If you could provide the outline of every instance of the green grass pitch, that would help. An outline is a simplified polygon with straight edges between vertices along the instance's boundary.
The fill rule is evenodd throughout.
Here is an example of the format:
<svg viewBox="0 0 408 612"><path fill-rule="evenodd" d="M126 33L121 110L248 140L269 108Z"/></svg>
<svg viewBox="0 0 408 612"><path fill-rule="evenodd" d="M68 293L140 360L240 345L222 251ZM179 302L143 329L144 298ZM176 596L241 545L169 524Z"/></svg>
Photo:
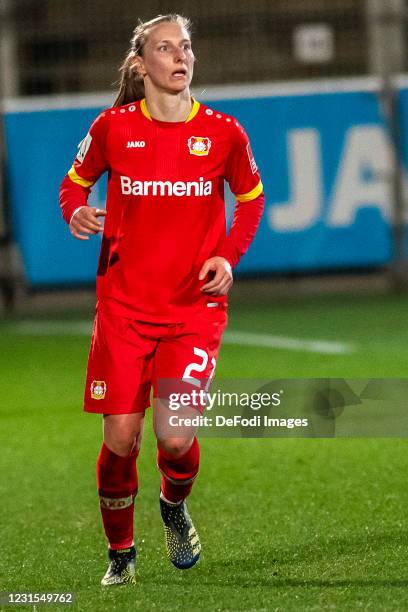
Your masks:
<svg viewBox="0 0 408 612"><path fill-rule="evenodd" d="M139 554L136 587L102 588L99 583L106 566L106 551L95 490L95 460L100 447L101 417L81 413L82 390L89 339L84 335L39 335L19 332L16 320L0 323L0 379L1 387L0 432L0 501L1 548L0 591L73 591L76 595L76 606L54 606L53 610L107 611L154 610L179 611L196 610L283 610L407 610L408 565L407 560L407 440L395 439L202 439L202 467L189 504L204 547L201 561L195 568L182 573L171 566L166 558L158 504L159 477L155 464L155 447L151 429L147 425L139 465L140 491L136 504L135 532ZM253 300L253 304L232 304L229 329L300 338L353 342L357 350L351 354L333 355L270 348L223 345L218 368L219 377L408 377L408 297L376 296L268 300Z"/></svg>

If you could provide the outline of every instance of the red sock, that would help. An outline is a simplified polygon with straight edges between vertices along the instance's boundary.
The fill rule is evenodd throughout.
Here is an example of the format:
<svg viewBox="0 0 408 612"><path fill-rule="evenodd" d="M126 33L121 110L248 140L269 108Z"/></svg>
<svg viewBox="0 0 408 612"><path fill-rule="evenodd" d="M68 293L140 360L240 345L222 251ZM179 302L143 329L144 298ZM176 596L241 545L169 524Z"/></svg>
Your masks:
<svg viewBox="0 0 408 612"><path fill-rule="evenodd" d="M158 456L157 463L162 475L161 482L161 491L166 500L175 503L183 500L189 495L198 472L200 459L200 448L197 438L195 437L191 446L186 453L176 458L167 453L163 450L158 441Z"/></svg>
<svg viewBox="0 0 408 612"><path fill-rule="evenodd" d="M97 463L97 484L104 530L111 549L129 548L133 543L133 523L134 499L137 493L138 485L136 462L138 451L133 451L128 457L122 457L112 452L103 442Z"/></svg>

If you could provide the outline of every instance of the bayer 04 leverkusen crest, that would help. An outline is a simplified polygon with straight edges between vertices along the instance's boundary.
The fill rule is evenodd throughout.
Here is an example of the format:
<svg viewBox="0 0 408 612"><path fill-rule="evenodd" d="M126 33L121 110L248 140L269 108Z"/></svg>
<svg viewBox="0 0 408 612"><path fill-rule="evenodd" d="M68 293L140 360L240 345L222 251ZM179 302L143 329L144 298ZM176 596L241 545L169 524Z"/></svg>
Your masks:
<svg viewBox="0 0 408 612"><path fill-rule="evenodd" d="M190 154L198 156L204 156L208 155L211 147L211 140L207 137L191 136L188 140L188 146Z"/></svg>
<svg viewBox="0 0 408 612"><path fill-rule="evenodd" d="M105 398L107 386L105 381L95 380L91 383L90 387L91 395L92 399L99 400L103 399Z"/></svg>

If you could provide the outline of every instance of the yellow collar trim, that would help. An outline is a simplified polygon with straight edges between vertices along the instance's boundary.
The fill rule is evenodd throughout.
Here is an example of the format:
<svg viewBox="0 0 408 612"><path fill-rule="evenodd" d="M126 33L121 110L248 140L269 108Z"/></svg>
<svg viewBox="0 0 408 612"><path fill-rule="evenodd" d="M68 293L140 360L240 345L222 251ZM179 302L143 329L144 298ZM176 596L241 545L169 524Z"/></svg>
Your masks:
<svg viewBox="0 0 408 612"><path fill-rule="evenodd" d="M193 103L193 105L190 113L186 120L186 123L190 122L197 114L199 110L200 106L200 103L196 100L193 98L192 97Z"/></svg>
<svg viewBox="0 0 408 612"><path fill-rule="evenodd" d="M196 116L198 112L200 107L200 103L192 97L193 103L192 108L189 115L186 120L185 123L189 122ZM147 108L146 100L147 99L143 98L140 103L140 108L142 113L148 120L152 121L152 118Z"/></svg>
<svg viewBox="0 0 408 612"><path fill-rule="evenodd" d="M144 116L151 121L152 121L152 118L147 108L146 100L147 99L143 98L140 103L140 105L141 111Z"/></svg>

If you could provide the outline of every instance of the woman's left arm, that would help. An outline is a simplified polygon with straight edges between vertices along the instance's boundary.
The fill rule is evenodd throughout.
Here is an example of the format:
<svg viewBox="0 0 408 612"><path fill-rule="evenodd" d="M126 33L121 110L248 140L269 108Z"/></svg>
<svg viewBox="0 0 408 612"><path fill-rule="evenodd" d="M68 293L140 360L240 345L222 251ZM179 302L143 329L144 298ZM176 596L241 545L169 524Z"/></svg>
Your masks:
<svg viewBox="0 0 408 612"><path fill-rule="evenodd" d="M232 224L229 233L222 241L217 250L217 255L225 258L230 264L232 268L236 266L241 257L247 250L257 231L264 208L264 198L263 187L259 171L252 152L248 137L243 128L234 120L230 126L232 131L231 138L231 150L226 166L225 177L229 184L232 192L235 194L236 200Z"/></svg>

